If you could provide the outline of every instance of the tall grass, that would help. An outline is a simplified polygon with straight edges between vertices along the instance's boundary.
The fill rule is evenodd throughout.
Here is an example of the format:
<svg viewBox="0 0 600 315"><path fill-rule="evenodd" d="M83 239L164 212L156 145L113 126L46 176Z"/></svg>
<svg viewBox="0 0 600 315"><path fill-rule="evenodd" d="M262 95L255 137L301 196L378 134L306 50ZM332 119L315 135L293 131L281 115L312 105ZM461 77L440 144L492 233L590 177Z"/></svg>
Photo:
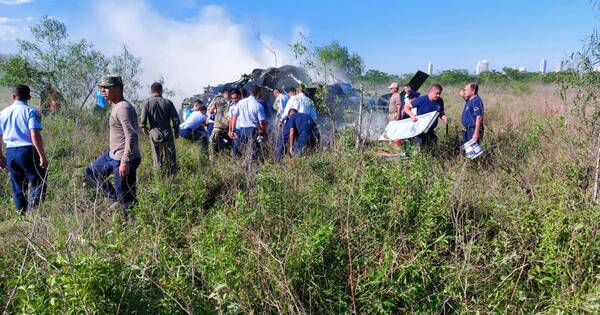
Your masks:
<svg viewBox="0 0 600 315"><path fill-rule="evenodd" d="M15 313L454 313L597 313L600 309L600 211L587 203L588 167L581 153L586 144L581 130L552 86L534 85L521 89L484 87L481 92L486 105L485 157L474 162L463 159L456 148L458 127L451 127L447 136L440 127L440 147L403 160L388 161L377 158L375 143L356 152L351 129L340 133L337 147L280 165L267 162L244 173L238 163L224 157L210 164L200 149L184 141L177 142L179 174L170 180L152 173L147 139L142 139L144 158L138 175L139 202L126 219L116 215L106 221L99 219L109 204L82 183L82 169L107 146L107 121L103 115L83 113L46 116L44 134L51 160L48 197L43 209L27 222L15 221L6 171L0 174L0 282L0 307ZM463 104L449 87L445 91L448 114L458 122Z"/></svg>

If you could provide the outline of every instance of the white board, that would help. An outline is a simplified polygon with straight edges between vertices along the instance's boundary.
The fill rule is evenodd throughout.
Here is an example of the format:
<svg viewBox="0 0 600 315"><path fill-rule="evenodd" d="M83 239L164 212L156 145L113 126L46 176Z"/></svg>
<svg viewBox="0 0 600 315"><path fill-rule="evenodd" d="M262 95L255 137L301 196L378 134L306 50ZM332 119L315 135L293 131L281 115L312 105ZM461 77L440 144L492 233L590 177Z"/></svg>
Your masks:
<svg viewBox="0 0 600 315"><path fill-rule="evenodd" d="M420 134L427 132L439 116L439 112L435 111L429 113L417 116L417 121L415 122L407 118L402 120L394 121L389 122L379 140L380 141L389 141L407 139L412 138Z"/></svg>

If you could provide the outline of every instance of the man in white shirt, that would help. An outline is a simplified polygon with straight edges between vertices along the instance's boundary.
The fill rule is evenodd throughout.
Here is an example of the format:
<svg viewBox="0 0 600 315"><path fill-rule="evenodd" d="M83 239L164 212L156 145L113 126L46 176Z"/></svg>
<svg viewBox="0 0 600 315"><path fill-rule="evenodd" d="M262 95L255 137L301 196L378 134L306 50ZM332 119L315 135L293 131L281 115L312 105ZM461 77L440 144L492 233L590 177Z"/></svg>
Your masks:
<svg viewBox="0 0 600 315"><path fill-rule="evenodd" d="M296 88L296 94L292 102L292 98L288 101L288 105L284 113L282 121L284 121L288 116L289 110L293 108L297 110L297 112L309 115L316 123L317 119L317 112L313 101L309 97L304 94L305 85L301 83Z"/></svg>
<svg viewBox="0 0 600 315"><path fill-rule="evenodd" d="M184 122L180 124L179 129L180 135L184 138L194 141L202 139L204 143L207 139L205 126L209 125L208 124L208 117L206 113L206 108L201 100L195 100L192 106L193 112L188 116Z"/></svg>
<svg viewBox="0 0 600 315"><path fill-rule="evenodd" d="M237 140L237 145L241 152L244 159L245 166L252 160L256 159L258 154L258 145L257 138L267 138L266 120L267 118L264 111L264 107L257 101L256 97L260 91L257 86L250 87L250 95L238 102L236 107L233 111L232 115L231 128L233 131L233 138Z"/></svg>

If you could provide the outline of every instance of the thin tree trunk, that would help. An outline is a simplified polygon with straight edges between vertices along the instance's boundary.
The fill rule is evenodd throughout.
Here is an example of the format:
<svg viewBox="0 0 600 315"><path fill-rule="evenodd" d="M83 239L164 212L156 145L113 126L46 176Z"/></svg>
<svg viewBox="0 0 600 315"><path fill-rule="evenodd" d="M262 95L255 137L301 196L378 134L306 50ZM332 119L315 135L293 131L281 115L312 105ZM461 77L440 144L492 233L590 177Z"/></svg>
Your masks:
<svg viewBox="0 0 600 315"><path fill-rule="evenodd" d="M359 149L361 144L362 130L363 120L364 100L364 93L363 89L360 89L360 95L359 110L358 125L357 130L356 145L356 149Z"/></svg>

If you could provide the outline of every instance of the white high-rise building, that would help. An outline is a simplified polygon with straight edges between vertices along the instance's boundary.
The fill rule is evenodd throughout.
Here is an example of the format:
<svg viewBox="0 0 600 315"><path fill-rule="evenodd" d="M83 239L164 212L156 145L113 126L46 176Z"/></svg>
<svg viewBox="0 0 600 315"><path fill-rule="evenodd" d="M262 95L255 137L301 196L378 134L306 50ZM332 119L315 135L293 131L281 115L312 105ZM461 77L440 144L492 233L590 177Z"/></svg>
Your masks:
<svg viewBox="0 0 600 315"><path fill-rule="evenodd" d="M547 68L547 63L545 59L542 59L540 62L540 71L542 74L546 74Z"/></svg>
<svg viewBox="0 0 600 315"><path fill-rule="evenodd" d="M564 62L560 61L556 63L555 70L557 72L563 71L563 63Z"/></svg>
<svg viewBox="0 0 600 315"><path fill-rule="evenodd" d="M430 75L434 74L433 73L433 66L431 62L429 62L428 65L428 72L426 72Z"/></svg>
<svg viewBox="0 0 600 315"><path fill-rule="evenodd" d="M477 64L476 70L476 74L478 75L484 72L490 71L489 70L489 61L485 60L479 60Z"/></svg>

